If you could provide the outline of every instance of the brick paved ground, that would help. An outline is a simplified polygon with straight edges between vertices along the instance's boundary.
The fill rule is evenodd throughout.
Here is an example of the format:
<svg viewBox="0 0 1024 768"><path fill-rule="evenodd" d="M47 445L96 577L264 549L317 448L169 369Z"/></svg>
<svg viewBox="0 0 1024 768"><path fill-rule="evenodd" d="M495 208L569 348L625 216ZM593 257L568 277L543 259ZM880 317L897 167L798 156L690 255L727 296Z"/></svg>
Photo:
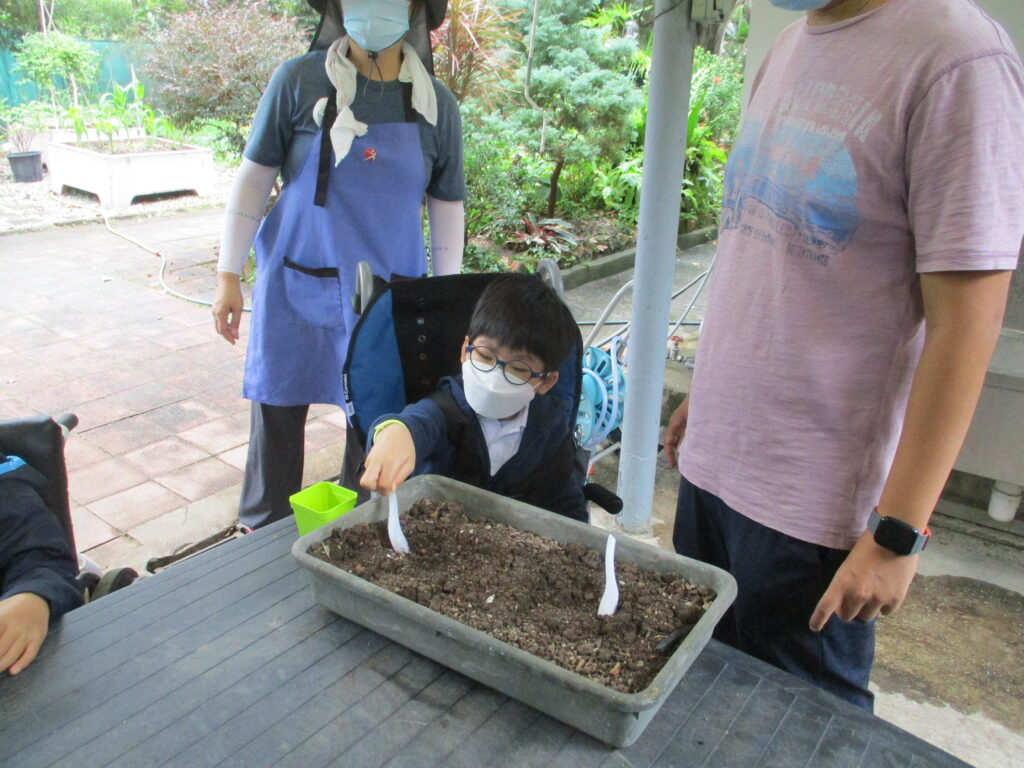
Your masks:
<svg viewBox="0 0 1024 768"><path fill-rule="evenodd" d="M214 333L208 308L170 295L159 284L160 254L167 258L166 283L173 291L199 299L211 299L221 209L111 222L112 227L135 242L116 235L101 223L56 227L0 237L0 419L73 411L81 420L66 447L73 520L78 547L104 567L128 564L140 569L149 557L165 554L234 521L248 438L248 402L240 396L247 323L240 344L232 347ZM344 438L344 419L338 407L313 407L307 431L307 483L337 474Z"/></svg>

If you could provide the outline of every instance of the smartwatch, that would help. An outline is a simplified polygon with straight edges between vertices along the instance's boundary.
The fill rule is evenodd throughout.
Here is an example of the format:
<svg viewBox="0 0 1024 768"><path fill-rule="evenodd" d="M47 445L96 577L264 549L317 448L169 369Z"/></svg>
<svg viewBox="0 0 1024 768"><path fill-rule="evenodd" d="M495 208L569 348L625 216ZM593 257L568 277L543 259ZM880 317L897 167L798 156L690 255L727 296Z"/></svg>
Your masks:
<svg viewBox="0 0 1024 768"><path fill-rule="evenodd" d="M899 519L879 515L877 506L872 511L868 521L868 528L872 533L876 543L900 556L906 556L921 552L925 547L931 535L930 529L926 528L923 533L911 525Z"/></svg>

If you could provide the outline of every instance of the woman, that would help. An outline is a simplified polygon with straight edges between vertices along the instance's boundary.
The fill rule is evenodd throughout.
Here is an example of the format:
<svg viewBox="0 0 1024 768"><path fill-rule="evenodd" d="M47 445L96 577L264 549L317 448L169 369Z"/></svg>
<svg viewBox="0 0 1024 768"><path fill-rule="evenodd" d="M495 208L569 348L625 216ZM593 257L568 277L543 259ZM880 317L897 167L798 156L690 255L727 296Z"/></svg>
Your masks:
<svg viewBox="0 0 1024 768"><path fill-rule="evenodd" d="M343 34L325 51L314 51L285 62L275 72L261 100L228 205L222 239L213 312L217 333L235 344L243 305L239 276L250 247L255 246L257 272L242 394L252 401L250 442L239 512L239 520L253 529L290 515L288 497L301 488L305 421L310 403L343 403L342 366L355 316L349 300L354 292L356 262L369 261L374 273L388 280L395 276L420 276L428 271L422 232L422 206L425 194L429 218L433 274L458 273L462 260L464 186L460 124L457 105L449 90L431 76L406 37L412 21L428 18L425 26L436 27L443 17L446 3L400 0L344 0ZM285 183L280 198L264 221L263 216L271 189L279 173ZM329 29L339 7L309 0L324 15L320 30ZM346 467L357 465L358 447L346 440Z"/></svg>

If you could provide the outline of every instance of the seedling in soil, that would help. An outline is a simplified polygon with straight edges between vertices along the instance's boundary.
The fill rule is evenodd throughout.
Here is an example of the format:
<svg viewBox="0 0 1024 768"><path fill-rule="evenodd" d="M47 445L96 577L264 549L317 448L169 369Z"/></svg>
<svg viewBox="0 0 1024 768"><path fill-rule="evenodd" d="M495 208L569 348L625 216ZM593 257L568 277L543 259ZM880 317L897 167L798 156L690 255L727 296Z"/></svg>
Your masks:
<svg viewBox="0 0 1024 768"><path fill-rule="evenodd" d="M614 535L609 535L606 542L605 561L605 586L598 610L598 616L609 616L614 615L618 607L619 593L615 572L614 553L616 541Z"/></svg>
<svg viewBox="0 0 1024 768"><path fill-rule="evenodd" d="M410 550L407 540L402 530L400 520L397 487L392 490L388 497L389 501L389 509L387 527L389 539L392 547L395 551L401 554L408 554Z"/></svg>

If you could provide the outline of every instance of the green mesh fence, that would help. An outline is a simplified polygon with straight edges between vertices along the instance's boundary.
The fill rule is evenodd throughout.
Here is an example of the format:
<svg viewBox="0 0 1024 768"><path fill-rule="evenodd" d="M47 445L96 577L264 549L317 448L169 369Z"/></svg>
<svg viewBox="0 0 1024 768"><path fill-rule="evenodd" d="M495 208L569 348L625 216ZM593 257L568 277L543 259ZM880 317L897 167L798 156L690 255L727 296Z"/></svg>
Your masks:
<svg viewBox="0 0 1024 768"><path fill-rule="evenodd" d="M131 81L132 47L123 43L104 41L84 41L99 54L99 72L95 81L80 90L80 94L88 101L93 101L106 92L110 92L114 83L125 85ZM16 70L13 52L8 49L0 49L0 98L4 99L8 105L16 105L37 100L41 97L35 85L21 76ZM55 78L55 88L59 91L65 90L67 86L61 78Z"/></svg>

